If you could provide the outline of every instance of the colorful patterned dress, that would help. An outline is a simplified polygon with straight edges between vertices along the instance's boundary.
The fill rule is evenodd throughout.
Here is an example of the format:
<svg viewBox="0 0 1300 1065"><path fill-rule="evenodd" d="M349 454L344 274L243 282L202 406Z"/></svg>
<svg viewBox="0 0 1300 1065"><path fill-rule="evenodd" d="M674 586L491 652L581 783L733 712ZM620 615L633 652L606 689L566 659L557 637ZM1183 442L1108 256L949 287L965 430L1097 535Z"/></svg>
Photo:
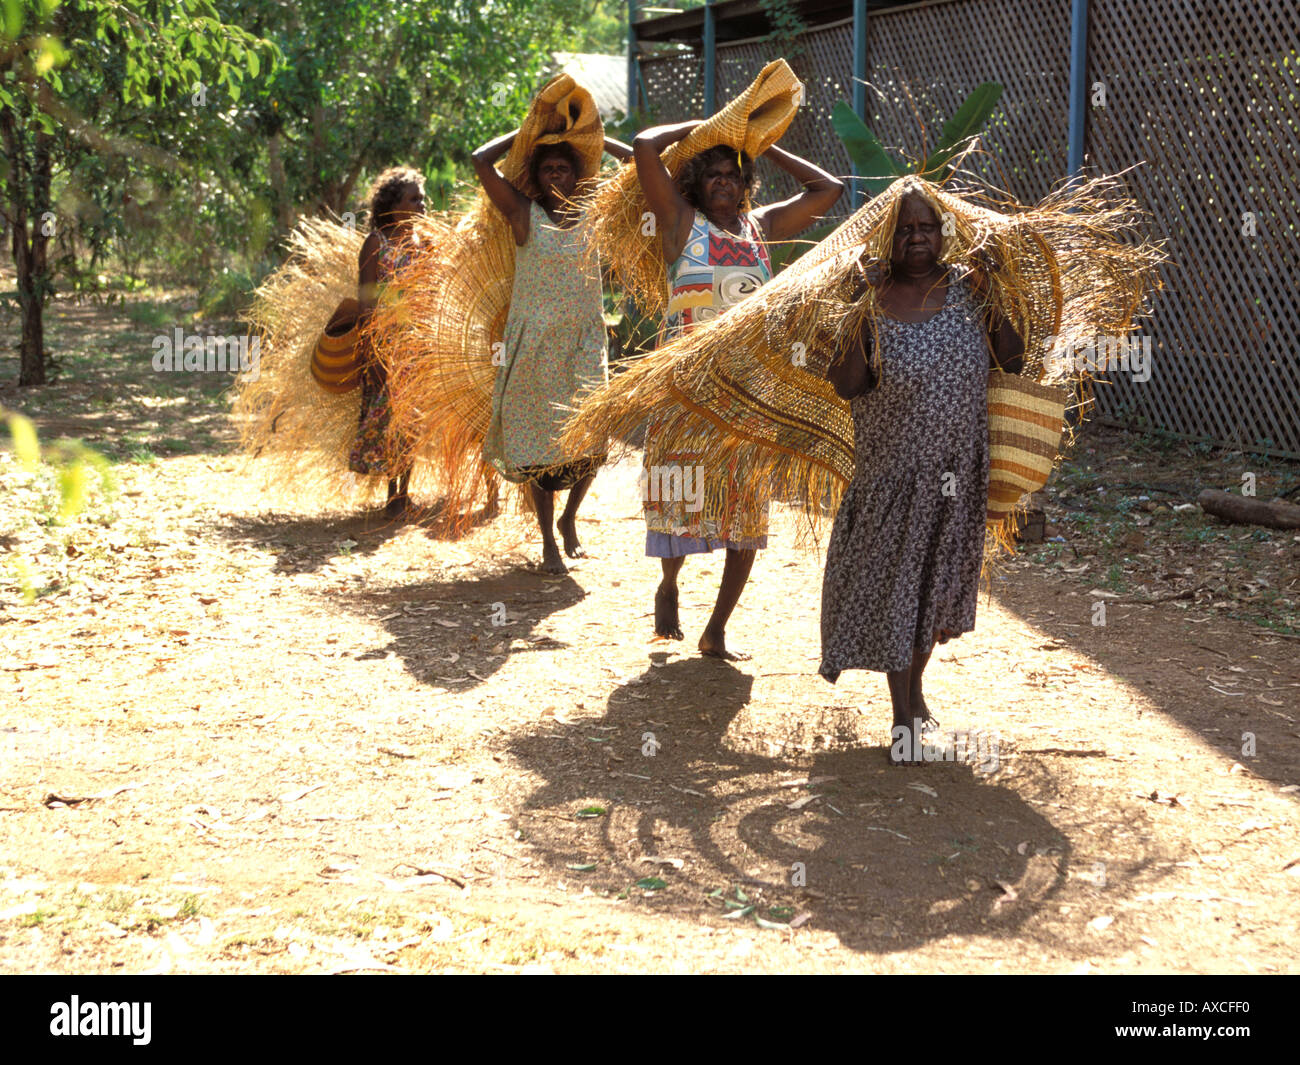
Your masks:
<svg viewBox="0 0 1300 1065"><path fill-rule="evenodd" d="M349 470L364 475L384 475L394 479L404 472L401 465L405 441L390 434L391 411L385 370L372 351L368 351L367 365L362 375L362 393L358 433L349 457ZM396 289L389 286L394 274L408 263L411 254L395 246L381 230L377 230L381 243L377 264L377 298L381 301L397 298Z"/></svg>
<svg viewBox="0 0 1300 1065"><path fill-rule="evenodd" d="M821 610L822 660L819 673L833 684L844 668L892 672L909 668L915 648L930 649L937 629L957 634L973 630L983 552L989 468L987 381L990 362L983 313L967 279L950 268L943 308L929 319L914 324L883 317L880 324L881 379L877 387L851 401L855 441L855 471L837 512L827 551Z"/></svg>
<svg viewBox="0 0 1300 1065"><path fill-rule="evenodd" d="M714 467L704 452L664 453L656 445L656 424L647 427L643 476L644 511L647 524L646 556L664 558L710 552L719 547L731 549L763 549L767 542L768 499L755 493L744 472L734 462L722 470ZM733 234L712 224L697 210L689 238L682 253L669 269L670 293L663 337L664 343L720 315L759 288L771 277L770 257L759 228L747 214L740 215L740 234Z"/></svg>
<svg viewBox="0 0 1300 1065"><path fill-rule="evenodd" d="M497 368L490 425L483 446L484 455L507 479L517 483L534 482L547 492L568 488L601 464L605 456L565 456L557 445L563 426L584 393L607 382L607 339L599 268L588 255L582 222L568 229L555 226L540 203L531 204L528 241L516 249L516 265L503 353L505 362Z"/></svg>

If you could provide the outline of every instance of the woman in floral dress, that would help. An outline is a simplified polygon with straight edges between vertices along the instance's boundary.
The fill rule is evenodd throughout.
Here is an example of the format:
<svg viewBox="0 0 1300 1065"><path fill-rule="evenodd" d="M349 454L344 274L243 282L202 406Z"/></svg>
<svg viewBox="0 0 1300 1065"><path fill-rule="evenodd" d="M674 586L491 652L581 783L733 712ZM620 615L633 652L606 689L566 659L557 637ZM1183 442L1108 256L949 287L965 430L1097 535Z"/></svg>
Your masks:
<svg viewBox="0 0 1300 1065"><path fill-rule="evenodd" d="M693 121L649 129L634 139L633 152L642 189L653 213L671 286L663 339L667 341L719 315L757 289L772 276L767 243L791 238L823 216L842 194L844 183L812 164L774 146L763 155L802 184L802 192L789 199L750 211L754 179L753 160L723 145L708 149L689 160L674 181L659 153L702 123ZM653 423L646 437L644 506L647 523L646 556L661 559L662 578L655 595L655 632L659 636L681 640L677 579L686 555L726 549L726 561L715 607L697 645L702 654L733 660L748 657L727 648L724 630L749 576L757 550L766 546L767 504L747 481L744 470L713 468L707 455L665 454L656 444Z"/></svg>
<svg viewBox="0 0 1300 1065"><path fill-rule="evenodd" d="M391 298L390 284L395 273L404 265L417 239L412 232L412 220L424 211L423 176L416 170L396 166L381 173L372 187L369 200L371 230L360 250L358 298L361 306L358 327L362 327L381 299ZM407 510L410 469L402 441L392 434L387 378L383 365L367 343L362 380L362 398L357 437L349 456L349 469L362 475L388 475L386 514L395 518Z"/></svg>
<svg viewBox="0 0 1300 1065"><path fill-rule="evenodd" d="M579 155L566 141L538 146L529 163L534 185L542 190L536 201L523 194L496 169L494 162L508 152L518 130L487 143L472 154L475 170L490 199L510 223L516 245L515 273L502 357L496 374L491 421L483 447L484 455L509 481L528 484L543 540L543 569L551 574L568 572L552 528L555 492L569 490L564 510L554 526L562 535L565 554L572 558L585 557L576 529L576 513L604 456L567 456L557 446L568 412L585 392L607 381L607 345L599 267L588 254L580 216L571 204L580 180L592 175L580 173ZM605 150L621 160L630 157L631 148L606 137Z"/></svg>
<svg viewBox="0 0 1300 1065"><path fill-rule="evenodd" d="M923 697L922 677L935 645L974 629L984 543L989 471L987 380L991 365L1019 373L1024 344L1008 322L988 308L980 274L942 261L942 230L938 208L914 192L900 202L889 263L864 263L860 293L874 285L882 310L878 360L867 336L838 354L827 376L838 394L851 402L855 442L855 470L836 515L827 553L822 596L822 676L833 684L845 668L886 672L894 716L890 761L896 765L920 761L920 736L933 717Z"/></svg>

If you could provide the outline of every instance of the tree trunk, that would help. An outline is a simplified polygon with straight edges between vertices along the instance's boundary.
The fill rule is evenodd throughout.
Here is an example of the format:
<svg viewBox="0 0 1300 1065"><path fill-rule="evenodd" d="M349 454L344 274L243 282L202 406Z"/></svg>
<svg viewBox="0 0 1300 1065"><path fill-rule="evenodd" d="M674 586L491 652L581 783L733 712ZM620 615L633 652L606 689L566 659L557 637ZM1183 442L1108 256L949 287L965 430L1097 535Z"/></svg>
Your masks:
<svg viewBox="0 0 1300 1065"><path fill-rule="evenodd" d="M34 148L29 165L18 117L11 107L0 109L0 132L10 164L8 179L10 201L11 243L22 322L19 386L24 387L43 385L47 382L43 324L43 311L49 289L47 266L48 224L55 220L45 217L50 207L51 137L37 128L33 138ZM30 239L28 235L28 202L34 208Z"/></svg>
<svg viewBox="0 0 1300 1065"><path fill-rule="evenodd" d="M277 130L268 140L268 165L275 204L275 215L281 233L286 234L292 230L295 223L294 208L286 182L281 149L281 133Z"/></svg>

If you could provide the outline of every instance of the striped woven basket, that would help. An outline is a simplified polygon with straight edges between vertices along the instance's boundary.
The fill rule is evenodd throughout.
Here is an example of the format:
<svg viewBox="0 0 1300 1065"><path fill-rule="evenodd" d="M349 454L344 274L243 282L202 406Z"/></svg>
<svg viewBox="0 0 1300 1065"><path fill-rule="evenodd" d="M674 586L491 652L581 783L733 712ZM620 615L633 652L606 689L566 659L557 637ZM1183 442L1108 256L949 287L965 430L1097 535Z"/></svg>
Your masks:
<svg viewBox="0 0 1300 1065"><path fill-rule="evenodd" d="M1051 473L1062 437L1067 392L1059 387L1039 384L1021 376L995 370L990 372L988 384L988 422L990 461L987 518L988 523L1000 523L1013 513L1022 497L1041 488Z"/></svg>
<svg viewBox="0 0 1300 1065"><path fill-rule="evenodd" d="M360 341L357 323L361 304L354 298L347 298L341 302L317 341L312 353L311 364L311 376L323 390L332 394L344 394L359 386L361 378L363 346Z"/></svg>

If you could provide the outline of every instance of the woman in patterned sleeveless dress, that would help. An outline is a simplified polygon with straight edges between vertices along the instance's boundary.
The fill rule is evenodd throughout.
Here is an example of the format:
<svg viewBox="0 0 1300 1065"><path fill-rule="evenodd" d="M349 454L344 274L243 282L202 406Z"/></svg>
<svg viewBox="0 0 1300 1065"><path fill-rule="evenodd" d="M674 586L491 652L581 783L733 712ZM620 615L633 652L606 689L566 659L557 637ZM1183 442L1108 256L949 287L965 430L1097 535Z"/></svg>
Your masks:
<svg viewBox="0 0 1300 1065"><path fill-rule="evenodd" d="M922 676L935 644L973 630L984 542L989 466L986 388L990 364L1018 373L1024 345L1008 322L987 309L986 288L979 274L943 263L940 214L925 198L913 193L900 203L889 263L864 263L860 294L875 285L882 309L879 360L872 360L870 337L836 356L827 375L838 394L851 402L855 441L855 471L837 512L827 553L822 598L822 676L834 684L843 669L865 669L886 672L894 716L890 759L892 764L915 764L921 757L920 735L933 720L922 693Z"/></svg>
<svg viewBox="0 0 1300 1065"><path fill-rule="evenodd" d="M572 558L586 557L576 532L576 513L604 456L565 456L557 445L567 415L582 393L607 381L607 352L600 270L589 258L580 217L571 206L580 179L592 176L580 173L579 156L567 142L538 146L529 162L534 185L544 190L535 202L502 176L493 163L508 152L518 129L477 149L471 159L488 197L510 223L517 247L514 279L503 354L497 369L490 426L483 445L484 455L508 480L529 485L543 540L543 569L550 573L567 573L552 527L555 491L569 490L563 513L555 524L561 534L565 553ZM630 157L631 148L606 137L605 150L622 161Z"/></svg>
<svg viewBox="0 0 1300 1065"><path fill-rule="evenodd" d="M395 272L405 265L410 253L404 246L413 246L416 240L411 227L412 218L424 212L423 176L416 170L396 166L381 173L372 187L369 202L371 229L360 250L358 298L361 305L359 324L364 323L381 300L389 296L388 286ZM369 349L362 375L362 396L357 437L349 457L349 469L362 475L385 474L389 477L386 515L395 517L406 511L410 468L403 456L403 441L394 438L390 430L391 413L385 369Z"/></svg>
<svg viewBox="0 0 1300 1065"><path fill-rule="evenodd" d="M844 183L807 161L773 146L764 156L804 186L796 197L750 211L750 198L754 183L753 161L725 145L709 149L688 160L675 181L660 159L660 152L701 124L694 121L649 129L634 139L633 153L641 186L653 212L671 288L663 339L671 339L720 314L756 290L772 276L767 243L790 239L824 215L842 194ZM677 579L686 555L726 548L726 561L715 606L698 644L702 654L733 660L747 657L726 648L725 627L749 576L757 549L766 547L767 501L743 503L754 494L738 490L745 480L745 470L711 467L708 454L669 455L657 448L653 423L647 428L643 494L647 528L646 556L661 559L662 579L655 596L655 633L663 637L683 639L679 620Z"/></svg>

